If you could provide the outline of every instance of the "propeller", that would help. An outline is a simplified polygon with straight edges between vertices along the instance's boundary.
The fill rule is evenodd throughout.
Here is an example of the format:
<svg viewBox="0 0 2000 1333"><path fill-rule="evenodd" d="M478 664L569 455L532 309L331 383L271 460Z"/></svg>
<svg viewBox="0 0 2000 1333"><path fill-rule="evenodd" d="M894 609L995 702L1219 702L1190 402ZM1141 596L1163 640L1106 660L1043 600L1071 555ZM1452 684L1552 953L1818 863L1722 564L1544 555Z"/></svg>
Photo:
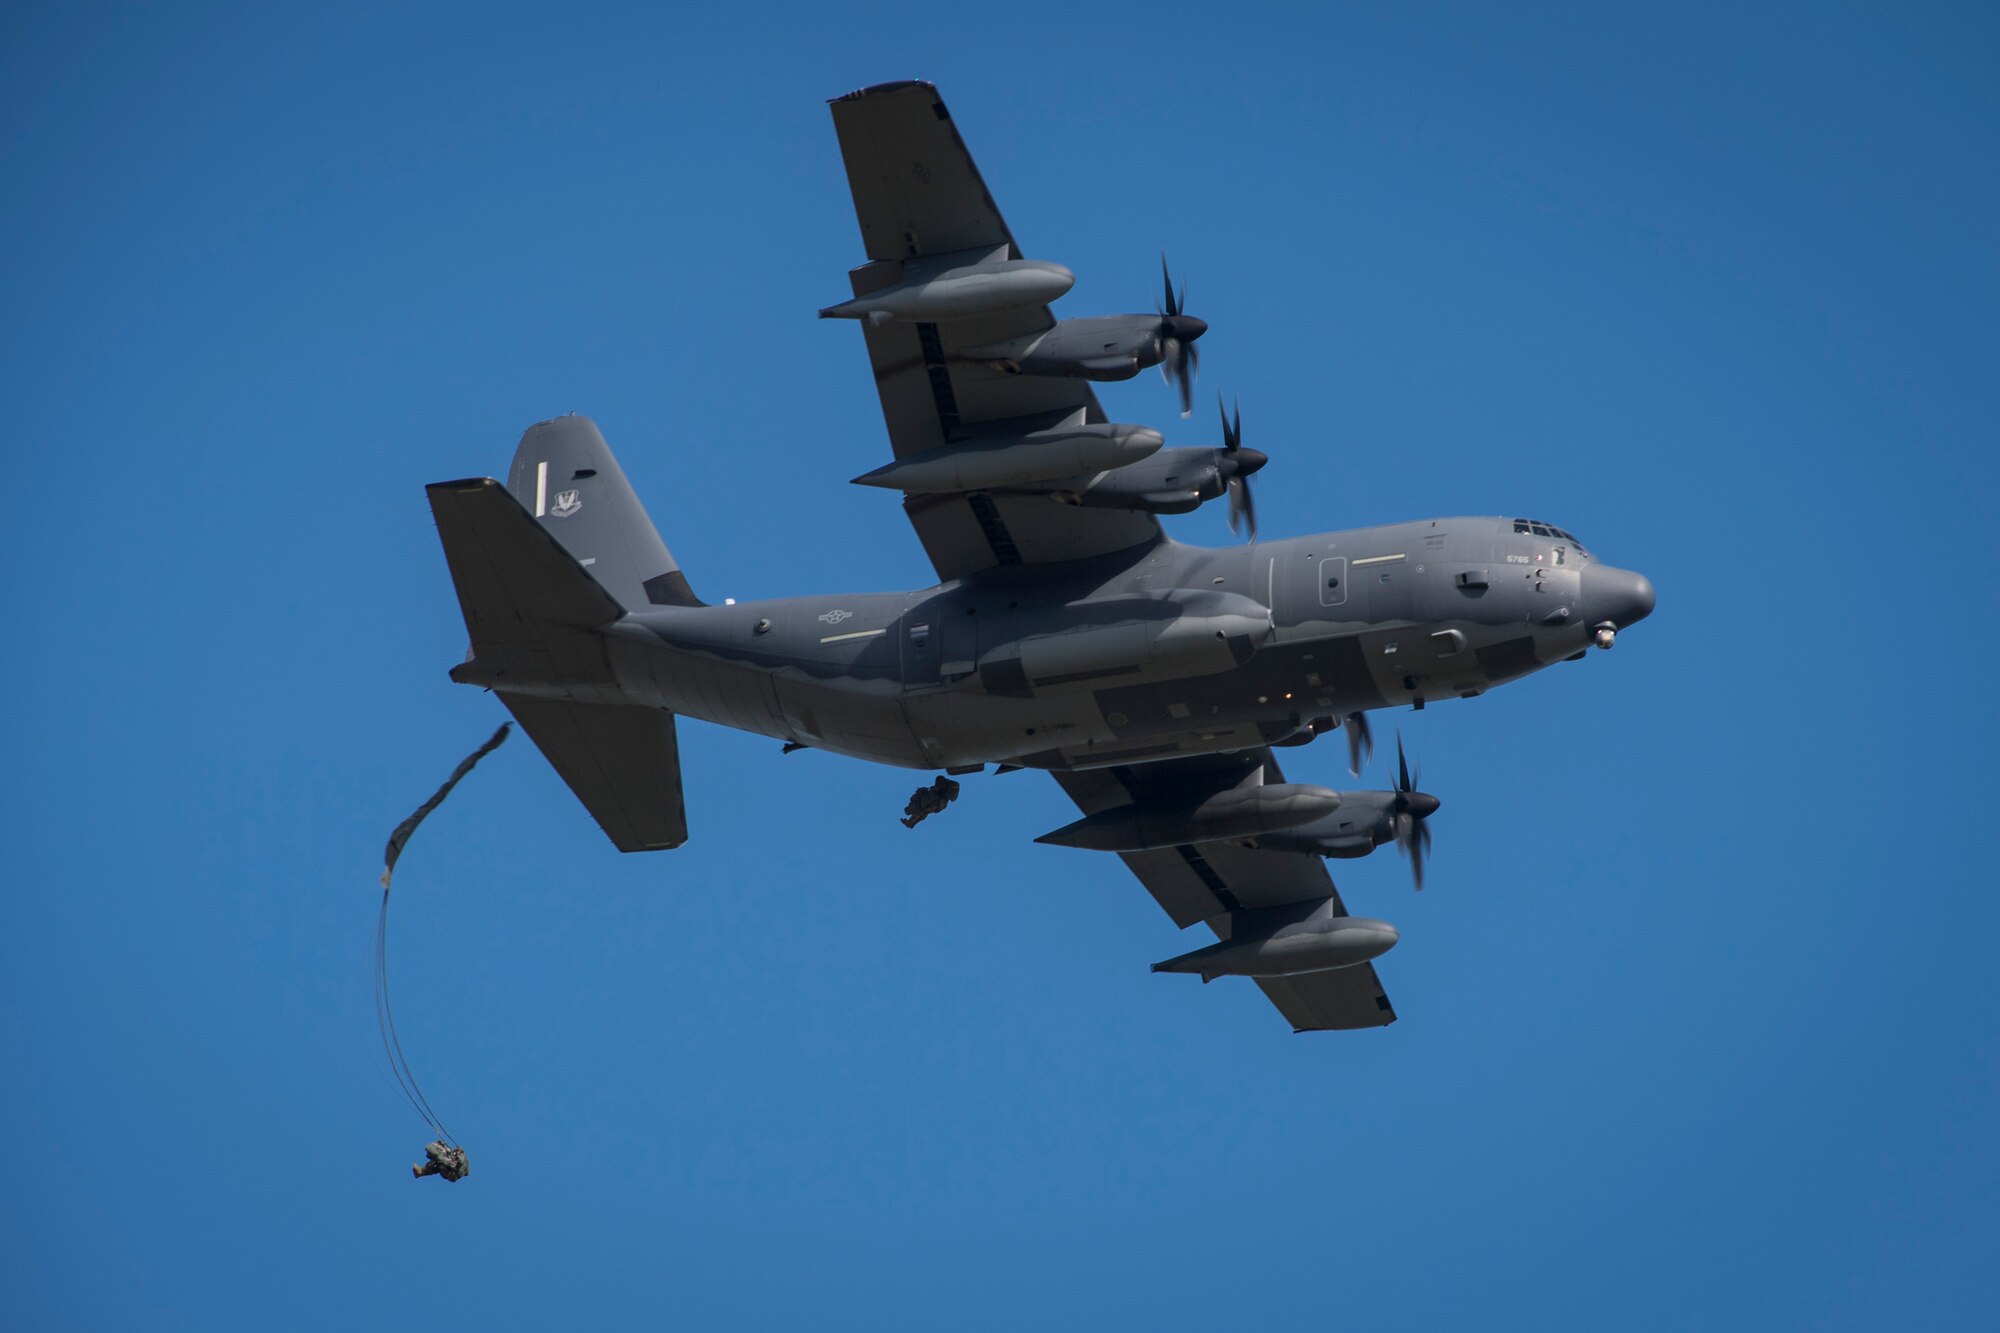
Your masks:
<svg viewBox="0 0 2000 1333"><path fill-rule="evenodd" d="M1358 777L1365 763L1372 755L1373 742L1370 724L1364 712L1353 712L1344 717L1342 724L1346 732L1350 761L1350 773Z"/></svg>
<svg viewBox="0 0 2000 1333"><path fill-rule="evenodd" d="M1431 834L1426 820L1441 804L1437 798L1416 789L1398 732L1398 776L1395 801L1392 807L1392 824L1396 844L1410 857L1415 889L1420 892L1424 886L1424 860L1430 848Z"/></svg>
<svg viewBox="0 0 2000 1333"><path fill-rule="evenodd" d="M1236 407L1233 415L1222 411L1221 397L1218 393L1218 410L1222 420L1224 443L1216 466L1225 483L1229 499L1229 525L1233 534L1246 524L1249 538L1254 541L1257 534L1257 523L1254 504L1247 478L1268 463L1268 456L1260 451L1243 447L1241 443L1240 403Z"/></svg>
<svg viewBox="0 0 2000 1333"><path fill-rule="evenodd" d="M1162 375L1169 384L1178 384L1184 418L1191 416L1193 383L1198 371L1199 357L1194 343L1207 329L1206 322L1185 314L1185 283L1176 294L1163 253L1162 264L1164 294L1157 334Z"/></svg>

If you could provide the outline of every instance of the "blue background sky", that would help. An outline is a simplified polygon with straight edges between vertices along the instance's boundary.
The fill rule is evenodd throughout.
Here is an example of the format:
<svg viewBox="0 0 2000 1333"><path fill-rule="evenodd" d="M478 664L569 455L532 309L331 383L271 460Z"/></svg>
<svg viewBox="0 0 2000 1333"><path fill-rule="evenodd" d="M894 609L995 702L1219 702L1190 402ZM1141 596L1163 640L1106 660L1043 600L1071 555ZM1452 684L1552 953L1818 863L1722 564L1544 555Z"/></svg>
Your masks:
<svg viewBox="0 0 2000 1333"><path fill-rule="evenodd" d="M2000 32L1987 6L1190 6L623 9L486 5L221 9L13 5L0 23L0 390L7 405L6 924L0 935L1 1325L57 1329L654 1326L1990 1327L2000 1176L1992 817ZM1149 975L1147 963L1191 946L1113 859L1031 844L1074 811L1039 775L975 778L947 817L904 831L909 775L684 724L691 843L670 855L619 857L523 739L500 751L421 832L399 874L393 965L406 1045L477 1171L460 1187L407 1179L424 1133L380 1067L365 966L382 837L503 714L445 676L464 639L421 485L503 467L526 424L571 409L595 415L699 591L712 598L920 586L929 568L890 496L845 481L889 457L858 333L814 318L862 255L824 97L910 75L937 80L1024 246L1080 274L1063 314L1151 309L1162 247L1210 324L1200 390L1241 396L1267 534L1466 512L1543 515L1659 584L1660 612L1610 652L1467 702L1394 716L1444 804L1426 893L1391 853L1336 869L1351 905L1403 928L1382 972L1403 1021L1382 1032L1294 1037L1250 985ZM1104 392L1113 414L1209 444L1152 375ZM1346 783L1338 742L1287 755L1295 778ZM1215 507L1170 525L1184 541L1230 540Z"/></svg>

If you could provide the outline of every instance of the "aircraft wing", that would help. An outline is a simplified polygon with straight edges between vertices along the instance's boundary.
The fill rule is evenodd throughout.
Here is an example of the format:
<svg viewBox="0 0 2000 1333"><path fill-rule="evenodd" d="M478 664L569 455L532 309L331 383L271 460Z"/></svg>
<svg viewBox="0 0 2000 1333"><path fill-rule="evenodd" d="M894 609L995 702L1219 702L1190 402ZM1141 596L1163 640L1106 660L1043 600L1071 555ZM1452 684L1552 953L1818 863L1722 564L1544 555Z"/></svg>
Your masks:
<svg viewBox="0 0 2000 1333"><path fill-rule="evenodd" d="M856 297L897 283L905 261L931 255L984 251L1006 259L1023 257L935 87L922 81L873 85L832 100L831 109L869 262L849 273ZM934 323L861 323L895 458L899 459L941 446L959 430L1010 418L1083 411L1086 423L1108 420L1086 380L1009 374L956 357L961 350L1045 330L1056 321L1046 306L999 315ZM1157 519L1147 512L1077 508L1040 496L983 494L906 496L904 507L942 580L1001 565L1049 563L1090 557L1153 542L1162 535Z"/></svg>
<svg viewBox="0 0 2000 1333"><path fill-rule="evenodd" d="M1179 927L1205 920L1219 937L1227 937L1231 909L1267 907L1307 900L1332 899L1337 913L1346 912L1322 858L1310 854L1246 848L1232 841L1213 841L1119 855ZM1386 1026L1397 1019L1371 962L1350 967L1289 977L1257 979L1257 984L1296 1031L1349 1029ZM1057 780L1086 815L1163 794L1226 763L1241 768L1247 756L1227 758L1209 756L1111 768L1054 772ZM1267 784L1285 781L1269 748L1248 755L1249 762L1261 762Z"/></svg>

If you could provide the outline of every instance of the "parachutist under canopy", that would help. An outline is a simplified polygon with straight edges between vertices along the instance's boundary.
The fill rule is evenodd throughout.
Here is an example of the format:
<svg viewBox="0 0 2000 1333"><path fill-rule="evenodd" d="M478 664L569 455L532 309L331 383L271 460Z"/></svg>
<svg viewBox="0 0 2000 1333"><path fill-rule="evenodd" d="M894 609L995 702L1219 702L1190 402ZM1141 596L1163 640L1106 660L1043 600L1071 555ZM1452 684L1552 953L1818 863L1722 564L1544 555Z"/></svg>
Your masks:
<svg viewBox="0 0 2000 1333"><path fill-rule="evenodd" d="M470 1173L466 1154L462 1148L448 1145L440 1139L427 1145L425 1149L427 1161L412 1166L413 1177L420 1179L430 1175L438 1175L449 1182L456 1182Z"/></svg>
<svg viewBox="0 0 2000 1333"><path fill-rule="evenodd" d="M960 783L946 776L938 776L930 786L918 788L910 798L901 821L906 828L913 828L930 815L942 812L960 793Z"/></svg>

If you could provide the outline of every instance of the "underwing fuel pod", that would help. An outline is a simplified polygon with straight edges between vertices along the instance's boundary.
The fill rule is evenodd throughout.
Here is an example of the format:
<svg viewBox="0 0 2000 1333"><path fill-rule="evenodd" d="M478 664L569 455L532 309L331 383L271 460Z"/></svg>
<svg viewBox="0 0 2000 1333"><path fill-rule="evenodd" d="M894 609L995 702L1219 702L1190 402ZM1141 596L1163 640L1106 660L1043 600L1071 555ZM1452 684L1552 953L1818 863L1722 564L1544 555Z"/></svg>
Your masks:
<svg viewBox="0 0 2000 1333"><path fill-rule="evenodd" d="M1338 914L1334 899L1232 915L1230 937L1215 944L1154 964L1151 971L1195 973L1206 983L1218 976L1283 977L1356 966L1383 955L1397 943L1399 936L1395 927L1384 921ZM1311 909L1301 918L1301 907Z"/></svg>
<svg viewBox="0 0 2000 1333"><path fill-rule="evenodd" d="M865 319L876 324L887 322L933 322L989 315L1040 307L1065 295L1076 282L1072 271L1060 264L1034 260L995 260L949 255L930 263L906 265L904 281L819 310L819 317Z"/></svg>

